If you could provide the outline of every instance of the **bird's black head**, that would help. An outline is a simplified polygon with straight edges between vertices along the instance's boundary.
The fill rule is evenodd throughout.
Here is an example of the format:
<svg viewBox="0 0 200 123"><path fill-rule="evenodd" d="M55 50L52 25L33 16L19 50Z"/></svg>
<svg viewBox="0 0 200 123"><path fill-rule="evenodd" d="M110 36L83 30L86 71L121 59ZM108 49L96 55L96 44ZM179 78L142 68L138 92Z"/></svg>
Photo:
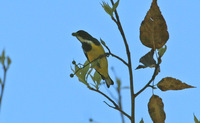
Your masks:
<svg viewBox="0 0 200 123"><path fill-rule="evenodd" d="M85 40L93 40L93 38L90 34L85 31L81 30L77 31L76 33L72 33L72 35L77 37L78 36Z"/></svg>
<svg viewBox="0 0 200 123"><path fill-rule="evenodd" d="M89 42L96 44L96 45L100 45L99 41L91 36L90 34L85 31L81 30L77 31L76 33L72 33L72 35L77 37L80 42L82 43L86 42L87 43L91 43Z"/></svg>

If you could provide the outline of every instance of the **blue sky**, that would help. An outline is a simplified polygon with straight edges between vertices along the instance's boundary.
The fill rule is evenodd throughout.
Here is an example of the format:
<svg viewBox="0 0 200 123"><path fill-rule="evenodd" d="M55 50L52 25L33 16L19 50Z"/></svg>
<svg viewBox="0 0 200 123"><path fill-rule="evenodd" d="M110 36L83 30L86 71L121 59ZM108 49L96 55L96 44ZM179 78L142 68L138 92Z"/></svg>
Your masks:
<svg viewBox="0 0 200 123"><path fill-rule="evenodd" d="M81 29L85 30L98 39L102 38L113 53L127 60L125 49L121 36L115 24L104 11L100 4L101 0L59 0L55 1L43 0L0 0L0 52L5 48L6 54L13 60L8 73L0 117L0 123L89 123L89 118L92 118L99 123L108 123L112 122L117 123L121 122L120 116L118 112L108 107L103 101L108 101L102 96L87 89L84 85L80 83L76 77L70 79L69 74L72 72L70 68L72 60L82 63L86 60L81 48L79 41L70 34ZM198 88L179 91L160 92L158 89L153 92L158 95L163 99L166 116L166 123L193 123L193 113L200 119L200 113L199 106L200 102L199 97L200 92L199 65L200 56L199 53L200 39L199 41L200 15L199 0L194 0L190 2L185 0L181 1L176 1L172 0L164 1L158 0L158 4L167 23L170 37L167 43L168 48L166 53L163 57L163 61L161 65L161 72L154 82L157 82L164 77L170 76L181 80ZM133 70L138 66L140 57L147 53L150 49L143 46L139 39L139 28L142 21L151 4L151 0L127 1L121 0L117 9L130 47L133 65ZM147 103L153 91L149 88L136 98L136 122L138 123L142 117L146 123L152 122L148 113ZM110 78L115 78L110 68L114 67L117 75L122 81L122 86L129 86L129 78L127 68L119 61L112 57L108 57ZM134 71L134 87L136 92L139 91L152 76L153 70L149 69ZM130 114L130 94L128 90L122 90L123 107L126 112ZM115 94L115 90L111 87L109 90ZM106 92L103 85L101 89ZM2 71L0 71L0 76L2 77Z"/></svg>

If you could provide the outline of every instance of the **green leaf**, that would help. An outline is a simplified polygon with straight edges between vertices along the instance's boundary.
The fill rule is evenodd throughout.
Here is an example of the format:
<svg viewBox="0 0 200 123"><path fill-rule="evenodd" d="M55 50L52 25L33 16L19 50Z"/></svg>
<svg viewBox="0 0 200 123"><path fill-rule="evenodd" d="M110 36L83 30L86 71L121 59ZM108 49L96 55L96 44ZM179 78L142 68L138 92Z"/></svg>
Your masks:
<svg viewBox="0 0 200 123"><path fill-rule="evenodd" d="M87 73L89 69L89 61L87 60L84 64L84 68L82 68L82 72L84 75L84 77ZM87 65L87 66L86 67L86 65Z"/></svg>
<svg viewBox="0 0 200 123"><path fill-rule="evenodd" d="M109 3L105 3L103 0L102 4L101 4L105 11L112 17L113 15L112 8L107 4Z"/></svg>
<svg viewBox="0 0 200 123"><path fill-rule="evenodd" d="M11 63L11 60L9 56L7 56L7 69L8 69Z"/></svg>
<svg viewBox="0 0 200 123"><path fill-rule="evenodd" d="M80 68L76 63L75 65L75 70L71 68L71 70L75 73L76 71L76 74L75 74L78 78L78 80L86 85L88 85L88 84L85 78L87 73L89 69L89 65L83 68ZM83 64L85 65L89 62L87 61ZM77 71L78 71L78 72L77 73Z"/></svg>
<svg viewBox="0 0 200 123"><path fill-rule="evenodd" d="M92 79L95 84L95 79L91 74L90 76Z"/></svg>
<svg viewBox="0 0 200 123"><path fill-rule="evenodd" d="M112 12L114 12L115 11L119 4L119 0L113 5Z"/></svg>
<svg viewBox="0 0 200 123"><path fill-rule="evenodd" d="M106 46L106 43L100 38L101 43L105 46Z"/></svg>
<svg viewBox="0 0 200 123"><path fill-rule="evenodd" d="M139 123L144 123L143 119L143 117Z"/></svg>
<svg viewBox="0 0 200 123"><path fill-rule="evenodd" d="M100 85L101 79L101 78L100 74L96 71L94 74L94 78L97 83L96 82L97 86Z"/></svg>
<svg viewBox="0 0 200 123"><path fill-rule="evenodd" d="M75 71L78 71L76 70L81 69L77 66L79 65L75 65Z"/></svg>
<svg viewBox="0 0 200 123"><path fill-rule="evenodd" d="M196 117L194 114L194 119L195 123L200 123L200 122Z"/></svg>
<svg viewBox="0 0 200 123"><path fill-rule="evenodd" d="M3 50L2 53L1 57L1 61L2 65L4 65L5 59L5 50Z"/></svg>
<svg viewBox="0 0 200 123"><path fill-rule="evenodd" d="M162 57L166 51L167 50L167 46L165 44L164 48L160 48L158 51L159 56Z"/></svg>
<svg viewBox="0 0 200 123"><path fill-rule="evenodd" d="M93 69L92 67L88 72L86 76L86 79L88 79L88 77L92 71Z"/></svg>

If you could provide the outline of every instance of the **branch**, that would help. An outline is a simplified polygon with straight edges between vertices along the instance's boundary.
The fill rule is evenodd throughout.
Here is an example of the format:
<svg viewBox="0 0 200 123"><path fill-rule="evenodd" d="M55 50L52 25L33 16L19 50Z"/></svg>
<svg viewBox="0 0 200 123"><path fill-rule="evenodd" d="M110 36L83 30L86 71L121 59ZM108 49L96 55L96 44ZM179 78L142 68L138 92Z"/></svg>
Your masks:
<svg viewBox="0 0 200 123"><path fill-rule="evenodd" d="M122 103L121 92L121 88L118 89L119 88L115 88L117 89L118 97L118 100L119 108L122 109ZM122 113L119 114L121 114L122 122L122 123L126 122L124 120L124 117Z"/></svg>
<svg viewBox="0 0 200 123"><path fill-rule="evenodd" d="M109 48L105 45L104 45L107 49L109 53L109 55L111 55L121 61L127 66L128 66L128 63L121 58L116 55L112 53L111 52Z"/></svg>
<svg viewBox="0 0 200 123"><path fill-rule="evenodd" d="M102 92L93 88L89 86L88 87L89 89L98 93L99 93L108 99L109 101L113 103L114 107L106 103L109 107L113 108L119 111L129 118L130 119L132 118L126 113L119 108L119 107L112 99ZM104 100L104 102L105 102L105 101Z"/></svg>
<svg viewBox="0 0 200 123"><path fill-rule="evenodd" d="M1 89L0 102L0 110L1 108L2 101L4 90L6 79L7 67L6 69L5 65L3 65L4 75L3 81L2 81L1 85Z"/></svg>
<svg viewBox="0 0 200 123"><path fill-rule="evenodd" d="M106 102L104 100L104 103L108 105L110 107L119 111L131 120L131 117L126 113L119 108L114 107L110 105Z"/></svg>
<svg viewBox="0 0 200 123"><path fill-rule="evenodd" d="M159 57L158 60L158 62L155 67L153 75L151 79L152 80L148 80L150 81L138 92L134 95L136 97L147 88L150 84L155 78L158 74L158 69L159 71L161 61L161 57Z"/></svg>
<svg viewBox="0 0 200 123"><path fill-rule="evenodd" d="M119 19L119 16L116 9L114 12L116 17L116 21L113 17L112 19L117 25L120 32L122 36L126 49L126 51L128 59L128 66L130 79L130 83L131 97L131 123L135 123L135 99L134 95L133 80L133 75L132 68L131 57L129 47L124 33L121 23ZM113 0L110 0L112 4L113 6L114 4Z"/></svg>

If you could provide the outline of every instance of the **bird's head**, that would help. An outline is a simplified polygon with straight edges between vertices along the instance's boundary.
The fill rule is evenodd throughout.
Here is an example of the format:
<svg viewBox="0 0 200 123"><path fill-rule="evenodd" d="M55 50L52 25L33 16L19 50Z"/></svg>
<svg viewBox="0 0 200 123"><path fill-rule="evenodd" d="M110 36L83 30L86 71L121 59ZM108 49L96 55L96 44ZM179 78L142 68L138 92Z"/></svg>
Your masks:
<svg viewBox="0 0 200 123"><path fill-rule="evenodd" d="M72 36L74 36L82 43L87 43L92 44L93 43L97 45L100 45L99 41L91 36L90 34L85 31L81 30L78 31L74 33L72 33Z"/></svg>
<svg viewBox="0 0 200 123"><path fill-rule="evenodd" d="M92 43L92 41L94 38L88 33L82 30L80 30L74 33L71 34L76 37L77 37L77 38L81 43L85 42L90 43Z"/></svg>

